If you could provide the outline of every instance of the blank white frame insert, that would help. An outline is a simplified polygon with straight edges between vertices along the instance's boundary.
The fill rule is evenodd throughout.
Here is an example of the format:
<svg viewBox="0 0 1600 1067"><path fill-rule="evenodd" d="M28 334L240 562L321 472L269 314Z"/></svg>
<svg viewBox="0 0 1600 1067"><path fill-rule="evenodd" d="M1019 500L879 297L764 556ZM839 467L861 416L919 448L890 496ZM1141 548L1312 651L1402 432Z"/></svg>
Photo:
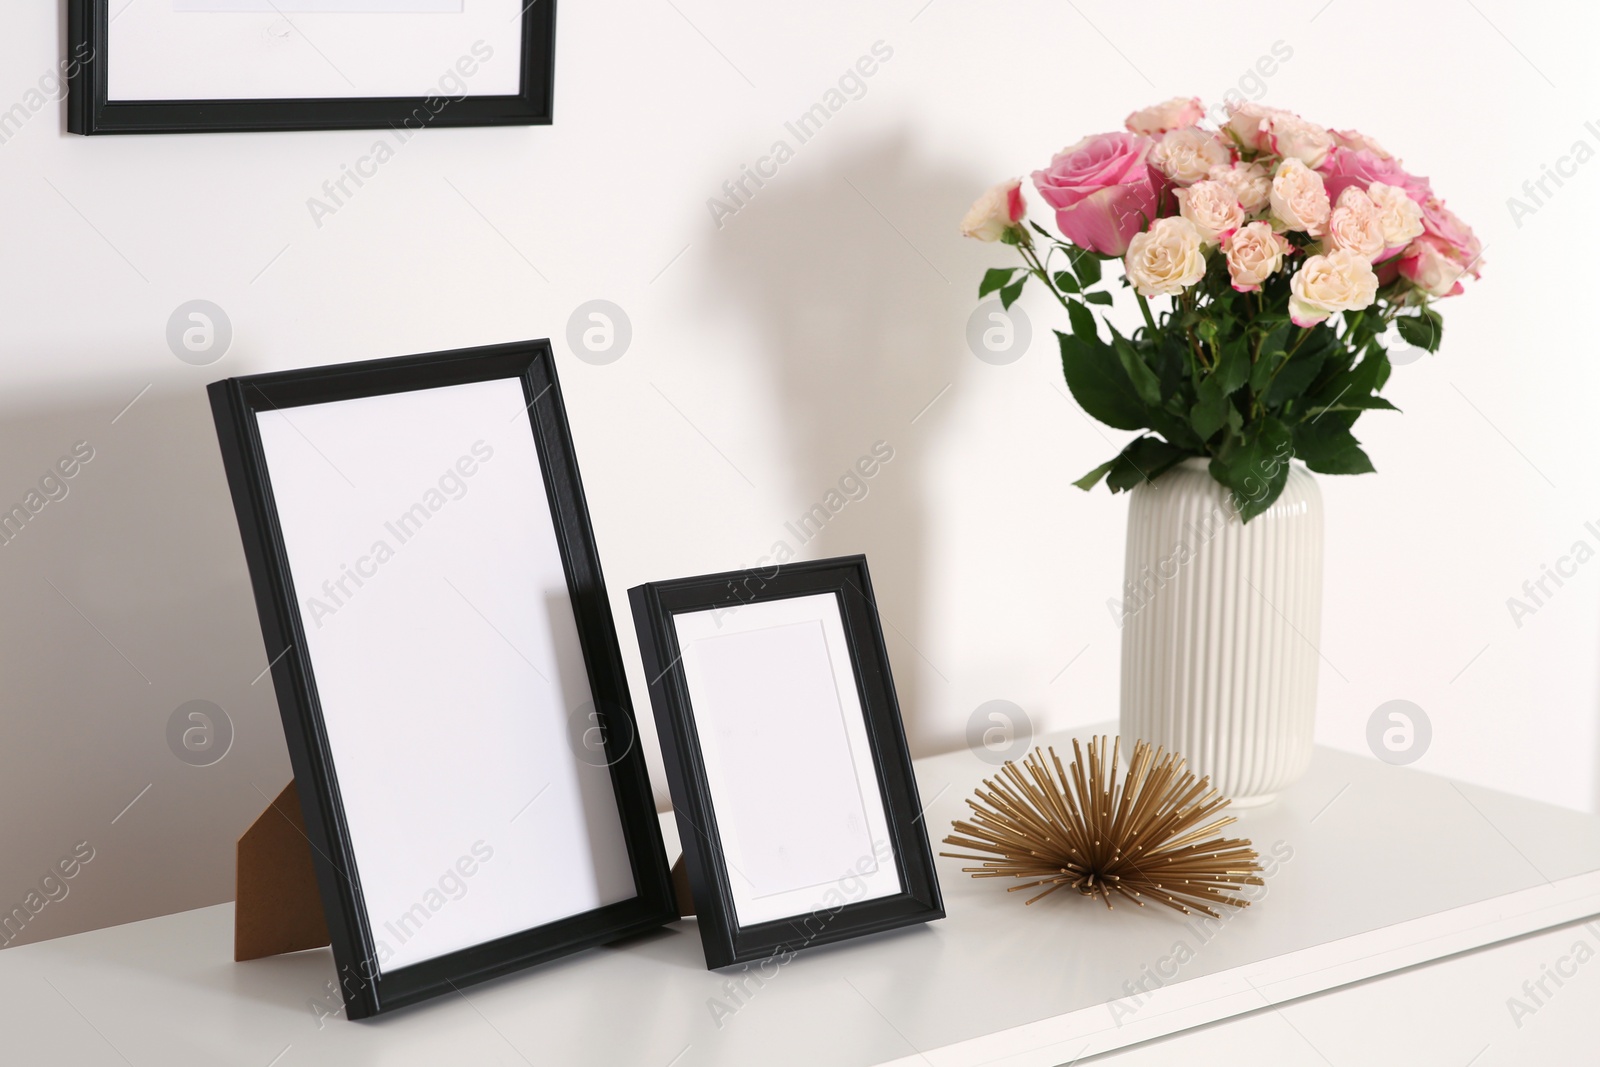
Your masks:
<svg viewBox="0 0 1600 1067"><path fill-rule="evenodd" d="M610 773L583 760L570 742L569 719L592 705L592 693L520 377L259 411L256 416L366 911L382 973L631 898L637 893Z"/></svg>
<svg viewBox="0 0 1600 1067"><path fill-rule="evenodd" d="M837 594L823 593L675 614L673 620L736 916L742 926L805 915L823 906L829 893L838 890L857 902L900 894L903 883L891 848L888 822Z"/></svg>

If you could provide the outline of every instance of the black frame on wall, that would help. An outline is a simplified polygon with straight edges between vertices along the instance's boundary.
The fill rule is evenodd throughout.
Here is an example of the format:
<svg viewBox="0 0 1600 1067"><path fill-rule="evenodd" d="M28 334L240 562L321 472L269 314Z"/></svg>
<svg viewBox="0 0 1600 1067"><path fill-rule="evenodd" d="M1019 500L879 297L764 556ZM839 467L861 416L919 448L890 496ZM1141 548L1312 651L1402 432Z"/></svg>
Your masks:
<svg viewBox="0 0 1600 1067"><path fill-rule="evenodd" d="M942 918L945 914L865 557L857 555L775 566L771 571L729 572L647 584L630 589L630 599L683 849L683 857L708 966L710 970ZM845 904L839 908L742 926L735 910L729 870L719 833L695 713L674 621L676 614L715 610L733 611L748 604L819 594L836 596L888 826L890 847L902 877L901 893Z"/></svg>
<svg viewBox="0 0 1600 1067"><path fill-rule="evenodd" d="M549 342L540 340L226 379L207 388L252 584L337 969L349 1019L378 1014L580 950L648 931L679 918L672 882L627 686L620 651ZM636 897L386 972L374 967L374 936L362 901L361 886L324 720L256 416L256 412L507 378L520 378L584 658L595 706L626 721L608 723L602 738L637 893Z"/></svg>
<svg viewBox="0 0 1600 1067"><path fill-rule="evenodd" d="M416 130L428 127L543 125L551 123L554 68L555 0L535 0L523 10L521 44L521 91L516 95L449 97L365 97L126 101L108 100L110 0L68 0L68 132L84 135L276 131L385 128Z"/></svg>

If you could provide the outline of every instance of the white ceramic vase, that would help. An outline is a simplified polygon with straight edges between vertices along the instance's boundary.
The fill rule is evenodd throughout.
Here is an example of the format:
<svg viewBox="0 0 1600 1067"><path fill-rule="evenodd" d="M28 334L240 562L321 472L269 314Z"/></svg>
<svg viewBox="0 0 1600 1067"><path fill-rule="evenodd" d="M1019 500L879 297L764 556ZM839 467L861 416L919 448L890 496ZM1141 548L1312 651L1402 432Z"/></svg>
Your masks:
<svg viewBox="0 0 1600 1067"><path fill-rule="evenodd" d="M1241 525L1226 490L1209 475L1206 459L1190 459L1131 492L1123 600L1112 608L1122 627L1121 731L1126 743L1139 738L1178 753L1237 805L1265 803L1303 774L1311 758L1318 674L1322 588L1323 512L1315 476L1292 462L1284 492L1264 513Z"/></svg>

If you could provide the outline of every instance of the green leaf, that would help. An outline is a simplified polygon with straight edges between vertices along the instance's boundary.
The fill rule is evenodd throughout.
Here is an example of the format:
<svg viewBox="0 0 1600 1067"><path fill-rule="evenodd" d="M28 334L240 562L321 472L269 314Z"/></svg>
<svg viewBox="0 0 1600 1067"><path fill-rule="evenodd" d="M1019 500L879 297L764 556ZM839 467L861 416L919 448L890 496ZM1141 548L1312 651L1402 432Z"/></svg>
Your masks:
<svg viewBox="0 0 1600 1067"><path fill-rule="evenodd" d="M1084 249L1072 248L1068 252L1074 270L1083 288L1087 289L1098 283L1102 276L1100 260L1096 255Z"/></svg>
<svg viewBox="0 0 1600 1067"><path fill-rule="evenodd" d="M1378 345L1374 344L1368 351L1365 362L1369 361L1373 364L1370 378L1363 378L1363 384L1370 380L1371 386L1371 392L1375 393L1381 390L1387 382L1392 371L1392 366L1385 351Z"/></svg>
<svg viewBox="0 0 1600 1067"><path fill-rule="evenodd" d="M1218 362L1207 380L1214 383L1213 388L1222 396L1226 397L1241 388L1249 379L1251 367L1247 338L1241 337L1223 344Z"/></svg>
<svg viewBox="0 0 1600 1067"><path fill-rule="evenodd" d="M1400 335L1406 343L1429 352L1437 352L1442 336L1442 319L1435 313L1425 309L1423 313L1417 316L1398 317L1394 321Z"/></svg>
<svg viewBox="0 0 1600 1067"><path fill-rule="evenodd" d="M1261 342L1261 353L1250 369L1250 389L1257 394L1265 389L1287 356L1291 333L1300 329L1292 323L1279 323Z"/></svg>
<svg viewBox="0 0 1600 1067"><path fill-rule="evenodd" d="M1154 336L1154 346L1149 352L1147 357L1160 382L1162 402L1175 396L1191 379L1188 352L1183 338L1172 332L1158 332Z"/></svg>
<svg viewBox="0 0 1600 1067"><path fill-rule="evenodd" d="M1120 456L1098 466L1072 483L1085 491L1091 490L1113 468Z"/></svg>
<svg viewBox="0 0 1600 1067"><path fill-rule="evenodd" d="M1324 353L1307 344L1284 363L1267 388L1262 402L1270 407L1275 407L1301 395L1315 378L1323 363Z"/></svg>
<svg viewBox="0 0 1600 1067"><path fill-rule="evenodd" d="M1355 475L1375 472L1375 468L1367 454L1352 437L1350 443L1338 452L1314 463L1307 462L1307 467L1317 473L1329 475Z"/></svg>
<svg viewBox="0 0 1600 1067"><path fill-rule="evenodd" d="M1128 340L1123 337L1114 327L1110 327L1113 340L1113 346L1117 356L1141 400L1146 404L1152 406L1159 406L1161 402L1160 381Z"/></svg>
<svg viewBox="0 0 1600 1067"><path fill-rule="evenodd" d="M1307 397L1306 406L1308 413L1317 410L1336 410L1335 405L1354 404L1377 393L1387 379L1390 370L1387 355L1378 344L1369 344L1364 350L1360 362L1350 368L1334 374L1318 385L1314 394Z"/></svg>
<svg viewBox="0 0 1600 1067"><path fill-rule="evenodd" d="M1279 324L1266 334L1263 339L1258 358L1251 368L1249 382L1252 391L1259 393L1265 389L1273 373L1286 356L1287 345L1292 332L1298 329L1291 323L1286 321Z"/></svg>
<svg viewBox="0 0 1600 1067"><path fill-rule="evenodd" d="M1290 461L1294 453L1292 433L1282 422L1269 416L1262 419L1251 427L1244 438L1230 437L1210 463L1210 472L1215 479L1230 489L1233 501L1242 521L1246 523L1268 509L1281 493L1287 480Z"/></svg>
<svg viewBox="0 0 1600 1067"><path fill-rule="evenodd" d="M1094 304L1110 306L1113 302L1113 298L1111 293L1103 291L1097 291L1084 294L1084 299Z"/></svg>
<svg viewBox="0 0 1600 1067"><path fill-rule="evenodd" d="M981 298L1008 285L1016 272L1026 268L991 268L985 272L977 295Z"/></svg>
<svg viewBox="0 0 1600 1067"><path fill-rule="evenodd" d="M1350 432L1348 425L1335 417L1310 420L1297 426L1294 431L1294 448L1296 456L1313 471L1329 475L1370 473L1375 470L1370 459Z"/></svg>
<svg viewBox="0 0 1600 1067"><path fill-rule="evenodd" d="M1235 410L1229 398L1225 395L1214 395L1200 400L1191 408L1188 417L1190 426L1202 441L1208 440L1227 424L1229 411Z"/></svg>
<svg viewBox="0 0 1600 1067"><path fill-rule="evenodd" d="M1098 343L1098 331L1095 316L1088 307L1077 301L1067 301L1067 308L1072 334L1089 342Z"/></svg>
<svg viewBox="0 0 1600 1067"><path fill-rule="evenodd" d="M1307 408L1304 415L1308 419L1319 419L1321 415L1333 412L1356 412L1368 410L1387 410L1400 411L1397 407L1385 398L1375 395L1360 397L1347 396L1335 402L1324 405L1314 405Z"/></svg>
<svg viewBox="0 0 1600 1067"><path fill-rule="evenodd" d="M1029 276L1025 274L1020 280L1000 290L1000 296L1003 308L1008 309L1019 297Z"/></svg>
<svg viewBox="0 0 1600 1067"><path fill-rule="evenodd" d="M1108 487L1115 493L1129 490L1146 481L1152 481L1192 453L1176 447L1157 437L1147 435L1130 442L1112 463L1107 480Z"/></svg>
<svg viewBox="0 0 1600 1067"><path fill-rule="evenodd" d="M1057 331L1062 354L1064 377L1073 396L1087 414L1113 428L1127 430L1145 429L1149 423L1149 413L1120 363L1108 347L1092 339Z"/></svg>
<svg viewBox="0 0 1600 1067"><path fill-rule="evenodd" d="M1361 360L1350 372L1349 381L1352 387L1352 392L1362 395L1374 393L1381 389L1389 376L1390 366L1386 353L1379 345L1371 345L1365 351Z"/></svg>
<svg viewBox="0 0 1600 1067"><path fill-rule="evenodd" d="M1077 294L1080 290L1078 282L1069 271L1058 271L1052 275L1054 283L1059 290L1068 294Z"/></svg>
<svg viewBox="0 0 1600 1067"><path fill-rule="evenodd" d="M1258 394L1265 390L1272 377L1273 373L1283 361L1284 357L1282 353L1270 353L1263 352L1258 361L1252 366L1249 377L1249 384L1252 391Z"/></svg>
<svg viewBox="0 0 1600 1067"><path fill-rule="evenodd" d="M1368 349L1368 358L1374 360L1374 371L1372 379L1372 391L1375 392L1382 389L1387 382L1392 371L1392 365L1381 345L1373 342Z"/></svg>

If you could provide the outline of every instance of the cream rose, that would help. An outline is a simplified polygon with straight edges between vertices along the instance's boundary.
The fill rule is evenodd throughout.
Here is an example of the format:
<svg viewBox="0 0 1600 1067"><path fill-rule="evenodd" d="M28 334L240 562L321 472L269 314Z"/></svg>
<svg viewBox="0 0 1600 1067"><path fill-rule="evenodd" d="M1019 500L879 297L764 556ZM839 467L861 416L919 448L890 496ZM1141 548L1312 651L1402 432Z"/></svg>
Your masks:
<svg viewBox="0 0 1600 1067"><path fill-rule="evenodd" d="M1272 183L1272 174L1259 163L1236 162L1230 165L1214 166L1208 174L1209 180L1222 182L1232 190L1246 213L1253 213L1268 205Z"/></svg>
<svg viewBox="0 0 1600 1067"><path fill-rule="evenodd" d="M1269 224L1263 221L1254 221L1236 230L1222 244L1234 290L1242 292L1256 292L1267 278L1281 269L1283 258L1290 246L1286 239L1274 232Z"/></svg>
<svg viewBox="0 0 1600 1067"><path fill-rule="evenodd" d="M1279 111L1269 116L1264 124L1267 141L1273 153L1287 159L1297 159L1310 167L1316 167L1324 160L1334 144L1333 137L1327 129L1291 113Z"/></svg>
<svg viewBox="0 0 1600 1067"><path fill-rule="evenodd" d="M1226 105L1230 117L1223 128L1243 149L1251 152L1265 150L1268 146L1266 130L1268 120L1279 113L1278 109L1268 108L1252 102L1242 101L1228 101Z"/></svg>
<svg viewBox="0 0 1600 1067"><path fill-rule="evenodd" d="M1189 98L1175 97L1165 102L1131 113L1125 121L1125 128L1134 134L1154 135L1196 125L1204 116L1204 108L1199 98Z"/></svg>
<svg viewBox="0 0 1600 1067"><path fill-rule="evenodd" d="M1387 246L1377 207L1368 194L1355 186L1349 186L1342 191L1329 217L1326 243L1329 248L1348 250L1364 257L1370 262L1380 258Z"/></svg>
<svg viewBox="0 0 1600 1067"><path fill-rule="evenodd" d="M1206 245L1217 245L1225 235L1241 226L1245 220L1245 213L1236 195L1228 185L1220 181L1206 180L1176 191L1180 214L1194 225Z"/></svg>
<svg viewBox="0 0 1600 1067"><path fill-rule="evenodd" d="M961 223L961 232L965 236L988 242L997 241L1022 218L1025 208L1020 189L1021 179L1015 178L1000 182L988 189L971 207Z"/></svg>
<svg viewBox="0 0 1600 1067"><path fill-rule="evenodd" d="M1367 194L1375 205L1378 221L1382 230L1386 249L1400 249L1424 232L1422 207L1402 188L1374 181L1367 189Z"/></svg>
<svg viewBox="0 0 1600 1067"><path fill-rule="evenodd" d="M1330 204L1321 176L1298 159L1290 158L1280 163L1273 179L1269 199L1273 216L1282 224L1282 229L1300 231L1318 237L1324 232L1330 211Z"/></svg>
<svg viewBox="0 0 1600 1067"><path fill-rule="evenodd" d="M1232 162L1231 152L1214 134L1195 127L1187 127L1164 135L1152 151L1149 161L1176 184L1186 186L1207 178L1212 167Z"/></svg>
<svg viewBox="0 0 1600 1067"><path fill-rule="evenodd" d="M1200 233L1189 220L1179 215L1155 220L1148 230L1133 237L1124 259L1125 274L1142 296L1174 295L1203 278L1206 268Z"/></svg>
<svg viewBox="0 0 1600 1067"><path fill-rule="evenodd" d="M1289 313L1296 326L1305 327L1317 325L1335 312L1365 308L1374 302L1378 281L1369 260L1354 252L1339 248L1326 254L1309 257L1290 280Z"/></svg>

